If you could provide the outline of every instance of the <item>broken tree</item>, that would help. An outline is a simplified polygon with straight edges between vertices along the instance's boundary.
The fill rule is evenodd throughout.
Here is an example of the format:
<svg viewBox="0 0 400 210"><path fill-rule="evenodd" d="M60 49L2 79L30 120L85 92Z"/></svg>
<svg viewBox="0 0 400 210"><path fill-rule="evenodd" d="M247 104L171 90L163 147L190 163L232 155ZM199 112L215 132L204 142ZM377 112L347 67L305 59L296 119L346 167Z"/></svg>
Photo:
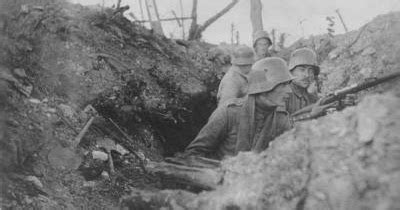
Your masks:
<svg viewBox="0 0 400 210"><path fill-rule="evenodd" d="M197 20L197 8L198 2L197 0L193 0L192 11L192 22L190 27L188 40L199 40L201 37L203 31L209 26L226 13L237 4L239 0L234 0L223 9L219 12L210 18L201 25L198 25Z"/></svg>
<svg viewBox="0 0 400 210"><path fill-rule="evenodd" d="M252 25L253 33L253 35L256 31L263 30L262 10L262 5L261 0L251 0L250 3L250 17Z"/></svg>

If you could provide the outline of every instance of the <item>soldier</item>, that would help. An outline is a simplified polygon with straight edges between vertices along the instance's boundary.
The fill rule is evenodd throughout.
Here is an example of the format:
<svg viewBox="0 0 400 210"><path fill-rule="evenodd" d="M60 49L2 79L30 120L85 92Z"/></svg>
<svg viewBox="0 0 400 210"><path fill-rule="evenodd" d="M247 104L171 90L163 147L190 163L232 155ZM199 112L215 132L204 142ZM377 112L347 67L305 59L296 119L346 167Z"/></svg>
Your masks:
<svg viewBox="0 0 400 210"><path fill-rule="evenodd" d="M294 51L291 55L289 63L289 69L294 78L291 84L292 92L286 104L286 110L291 114L304 107L317 102L318 98L316 92L310 93L309 89L311 84L316 84L316 79L320 71L317 61L316 53L312 50L308 48L302 48Z"/></svg>
<svg viewBox="0 0 400 210"><path fill-rule="evenodd" d="M218 106L222 104L229 99L235 98L239 98L244 97L247 93L247 74L250 72L252 64L254 63L254 54L251 48L243 45L236 48L232 55L232 66L227 72L222 79L220 83L217 95Z"/></svg>
<svg viewBox="0 0 400 210"><path fill-rule="evenodd" d="M289 120L288 113L284 110L285 102L291 91L289 84L292 78L289 72L285 61L280 58L275 57L273 58L265 58L255 63L252 70L249 74L249 89L248 96L242 99L232 99L217 108L210 117L208 122L202 129L197 136L189 145L185 151L185 155L195 155L204 156L210 158L221 159L226 156L231 156L240 151L254 151L259 152L267 148L270 141L287 129L291 127Z"/></svg>
<svg viewBox="0 0 400 210"><path fill-rule="evenodd" d="M312 50L308 48L302 48L294 51L291 55L289 65L289 69L294 78L291 84L292 92L289 98L286 103L286 109L291 115L297 111L309 105L314 104L311 113L308 115L315 116L319 116L323 114L328 108L336 109L340 104L345 106L352 105L355 103L356 98L354 94L349 94L342 100L323 105L321 105L321 100L317 95L318 85L318 76L320 72L320 69L317 63L317 58L316 53ZM297 121L302 117L294 116L292 120Z"/></svg>
<svg viewBox="0 0 400 210"><path fill-rule="evenodd" d="M263 58L271 56L269 50L269 49L272 44L272 42L267 32L262 30L258 31L256 31L253 35L253 47L256 55L255 56L255 60L257 61Z"/></svg>

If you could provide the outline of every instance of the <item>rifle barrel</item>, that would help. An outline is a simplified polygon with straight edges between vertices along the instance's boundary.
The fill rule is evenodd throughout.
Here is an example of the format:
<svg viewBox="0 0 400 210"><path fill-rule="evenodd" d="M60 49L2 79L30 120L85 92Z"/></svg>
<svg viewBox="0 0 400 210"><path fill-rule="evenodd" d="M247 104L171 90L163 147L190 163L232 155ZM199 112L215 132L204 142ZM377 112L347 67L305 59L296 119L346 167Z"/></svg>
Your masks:
<svg viewBox="0 0 400 210"><path fill-rule="evenodd" d="M348 94L355 93L368 88L372 87L389 80L396 78L400 76L400 71L398 72L392 73L376 78L370 79L366 79L364 82L346 87L333 92L324 97L321 105L323 105L331 103L343 97ZM292 116L296 116L303 115L303 114L311 112L312 108L313 108L314 104L311 104L299 110L292 114Z"/></svg>

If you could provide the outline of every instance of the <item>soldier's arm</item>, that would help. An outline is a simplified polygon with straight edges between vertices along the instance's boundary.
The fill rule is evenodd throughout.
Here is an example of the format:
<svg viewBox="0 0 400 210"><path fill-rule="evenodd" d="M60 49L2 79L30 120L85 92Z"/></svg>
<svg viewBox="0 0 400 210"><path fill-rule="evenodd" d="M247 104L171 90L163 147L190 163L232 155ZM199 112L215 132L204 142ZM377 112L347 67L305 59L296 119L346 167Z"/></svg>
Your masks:
<svg viewBox="0 0 400 210"><path fill-rule="evenodd" d="M239 97L240 89L239 84L241 83L233 79L229 79L231 80L227 80L223 86L221 88L219 96L220 96L219 99L218 103L219 105L224 103L225 102L230 99L237 98Z"/></svg>
<svg viewBox="0 0 400 210"><path fill-rule="evenodd" d="M211 153L216 151L221 141L223 141L226 136L227 130L227 112L226 107L218 107L213 113L210 117L207 123L200 131L196 137L188 146L185 150L185 155L195 155L206 156Z"/></svg>

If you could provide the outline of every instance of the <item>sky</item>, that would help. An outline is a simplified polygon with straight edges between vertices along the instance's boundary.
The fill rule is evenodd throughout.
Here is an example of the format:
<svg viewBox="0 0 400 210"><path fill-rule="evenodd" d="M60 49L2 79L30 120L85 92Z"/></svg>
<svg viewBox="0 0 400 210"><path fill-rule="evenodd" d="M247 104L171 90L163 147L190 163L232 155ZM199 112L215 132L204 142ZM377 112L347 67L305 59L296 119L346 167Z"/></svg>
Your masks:
<svg viewBox="0 0 400 210"><path fill-rule="evenodd" d="M327 16L335 16L335 24L333 28L336 34L341 34L345 32L343 27L335 10L339 10L349 31L358 29L378 15L400 10L400 0L273 0L261 0L262 4L263 20L264 29L269 32L274 29L279 33L288 33L286 46L303 37L306 38L312 35L323 34L327 32L328 25ZM230 43L231 39L231 24L234 24L236 30L239 31L240 43L244 44L251 45L251 35L252 31L250 19L250 0L239 0L239 2L227 13L207 28L203 35L203 40L214 44L218 44L222 42ZM231 0L198 0L198 23L201 24L219 11L231 2ZM172 9L178 16L182 15L179 4L180 0L156 0L160 16L160 18L169 18L173 17ZM179 27L176 21L163 22L163 26L164 32L167 37L182 38L182 28ZM117 2L117 0L69 0L72 2L84 5L93 5L97 4L107 6L111 6ZM132 12L137 18L141 19L139 0L122 0L121 5L129 5L131 9L127 13ZM183 16L187 17L190 16L192 5L192 0L181 0L183 4ZM190 24L189 19L185 24L186 35L187 35ZM146 11L144 7L145 17L147 20Z"/></svg>

